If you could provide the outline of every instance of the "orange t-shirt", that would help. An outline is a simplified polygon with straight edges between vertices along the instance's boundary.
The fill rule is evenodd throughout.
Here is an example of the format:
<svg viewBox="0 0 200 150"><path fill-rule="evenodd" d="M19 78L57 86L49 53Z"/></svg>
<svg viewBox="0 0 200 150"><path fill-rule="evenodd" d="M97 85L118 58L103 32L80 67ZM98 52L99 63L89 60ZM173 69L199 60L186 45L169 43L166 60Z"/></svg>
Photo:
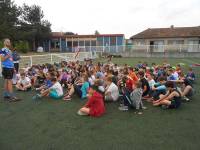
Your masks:
<svg viewBox="0 0 200 150"><path fill-rule="evenodd" d="M134 84L135 83L138 81L138 78L134 72L130 72L129 75L132 79Z"/></svg>

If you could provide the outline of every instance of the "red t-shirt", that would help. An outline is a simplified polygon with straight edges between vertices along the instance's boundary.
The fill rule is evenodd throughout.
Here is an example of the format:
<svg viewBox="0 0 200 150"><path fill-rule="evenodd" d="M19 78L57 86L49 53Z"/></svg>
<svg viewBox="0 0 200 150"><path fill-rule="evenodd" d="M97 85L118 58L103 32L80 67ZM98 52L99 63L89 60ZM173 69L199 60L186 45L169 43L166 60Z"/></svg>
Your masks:
<svg viewBox="0 0 200 150"><path fill-rule="evenodd" d="M90 110L89 115L95 117L99 117L105 113L105 107L102 94L98 93L100 92L95 91L91 97L89 99L85 106L85 107L90 108Z"/></svg>
<svg viewBox="0 0 200 150"><path fill-rule="evenodd" d="M132 91L132 87L135 82L133 80L129 79L127 79L126 82L126 88L130 91Z"/></svg>

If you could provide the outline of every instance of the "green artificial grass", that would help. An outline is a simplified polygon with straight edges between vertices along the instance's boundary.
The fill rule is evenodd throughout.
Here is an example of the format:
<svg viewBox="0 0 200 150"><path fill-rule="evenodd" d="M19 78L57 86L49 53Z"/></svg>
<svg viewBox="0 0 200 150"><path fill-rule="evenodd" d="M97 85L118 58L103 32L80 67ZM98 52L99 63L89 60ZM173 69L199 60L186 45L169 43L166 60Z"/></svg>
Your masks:
<svg viewBox="0 0 200 150"><path fill-rule="evenodd" d="M198 77L200 71L200 67L195 67L194 70L197 76L197 81L195 85L196 92L191 102L185 103L177 110L164 110L160 108L151 106L150 104L145 102L145 106L149 108L144 111L143 115L138 115L134 114L134 111L122 112L118 110L118 103L110 103L106 104L106 114L99 118L77 116L76 112L85 102L75 97L69 102L65 102L61 100L56 101L46 98L42 99L42 101L35 102L31 99L35 92L16 92L19 97L24 99L22 101L15 103L7 103L2 100L2 92L1 92L0 115L0 150L84 150L113 150L117 149L122 150L191 150L199 150L200 146L199 140L200 134L200 104L199 97L200 81ZM164 59L152 58L120 58L118 59L113 59L113 62L120 64L126 63L130 65L136 64L139 61L162 63ZM187 64L183 67L186 69L190 63L200 63L199 59L167 59L171 64L182 63ZM3 91L3 82L1 79L0 84ZM98 61L104 61L103 59Z"/></svg>

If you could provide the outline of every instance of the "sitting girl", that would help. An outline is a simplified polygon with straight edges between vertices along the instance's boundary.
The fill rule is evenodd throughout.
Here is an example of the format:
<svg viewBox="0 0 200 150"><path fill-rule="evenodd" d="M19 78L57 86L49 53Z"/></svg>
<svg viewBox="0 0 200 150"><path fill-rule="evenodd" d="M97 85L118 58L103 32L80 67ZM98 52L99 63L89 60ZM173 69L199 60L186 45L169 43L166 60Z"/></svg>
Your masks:
<svg viewBox="0 0 200 150"><path fill-rule="evenodd" d="M68 85L69 88L67 93L65 95L63 99L63 100L67 101L71 100L71 96L75 93L73 92L76 92L78 96L82 99L83 99L87 98L87 94L89 87L88 77L87 75L83 75L82 78L73 85L71 84Z"/></svg>
<svg viewBox="0 0 200 150"><path fill-rule="evenodd" d="M88 115L94 117L98 117L102 116L105 112L105 107L103 99L103 95L101 93L98 89L98 86L100 85L96 84L96 83L100 83L95 81L95 84L95 85L90 88L88 94L88 101L85 106L84 106L77 112L79 116L80 115Z"/></svg>
<svg viewBox="0 0 200 150"><path fill-rule="evenodd" d="M155 106L159 106L161 105L166 108L179 108L181 104L181 93L174 87L174 83L171 81L167 81L165 85L167 87L168 91L166 94L167 95L162 95L161 93L160 98L160 99L156 101L153 102L154 107Z"/></svg>

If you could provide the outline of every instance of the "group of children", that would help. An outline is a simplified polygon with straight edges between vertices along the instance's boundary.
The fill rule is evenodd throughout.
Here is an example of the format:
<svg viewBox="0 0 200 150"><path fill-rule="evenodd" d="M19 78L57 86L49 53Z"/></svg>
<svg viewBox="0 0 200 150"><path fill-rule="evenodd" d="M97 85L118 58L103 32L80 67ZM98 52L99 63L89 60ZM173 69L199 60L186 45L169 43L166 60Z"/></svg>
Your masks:
<svg viewBox="0 0 200 150"><path fill-rule="evenodd" d="M35 65L19 70L19 73L15 75L16 85L17 90L22 91L36 90L39 93L32 98L35 100L41 99L43 97L50 97L55 100L63 99L64 101L68 101L72 100L73 96L76 95L82 100L87 100L86 104L77 112L80 115L86 115L98 117L105 113L105 102L114 102L119 101L119 110L126 111L133 108L136 114L142 114L142 110L147 108L143 104L144 101L151 102L153 106L161 106L166 109L171 108L180 108L182 101L189 101L194 92L193 84L195 81L195 75L191 68L189 69L188 73L184 74L180 64L173 66L164 62L161 66L154 63L150 66L146 63L139 63L135 66L131 67L126 64L123 66L119 66L110 62L104 64L100 63L94 64L93 60L86 60L83 62L66 62L64 61L60 63L39 65Z"/></svg>

